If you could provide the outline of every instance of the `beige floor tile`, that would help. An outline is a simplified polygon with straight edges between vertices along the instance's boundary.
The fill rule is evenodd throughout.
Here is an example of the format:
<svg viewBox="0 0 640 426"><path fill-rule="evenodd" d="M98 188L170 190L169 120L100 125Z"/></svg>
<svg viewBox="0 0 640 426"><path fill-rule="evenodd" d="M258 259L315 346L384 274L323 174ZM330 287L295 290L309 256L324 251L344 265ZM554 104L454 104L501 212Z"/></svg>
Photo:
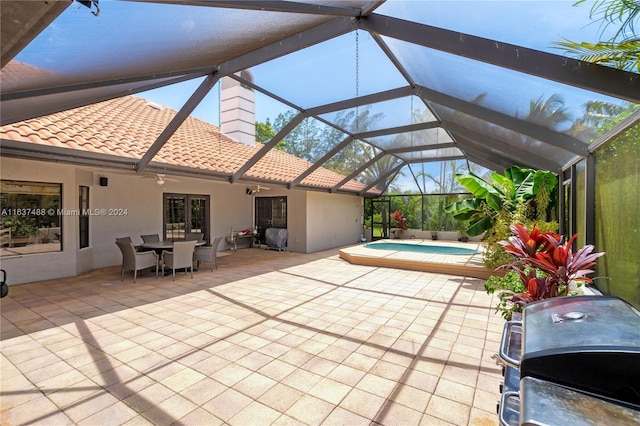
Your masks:
<svg viewBox="0 0 640 426"><path fill-rule="evenodd" d="M456 382L441 378L438 383L434 393L436 395L442 397L470 406L473 404L475 388L461 384Z"/></svg>
<svg viewBox="0 0 640 426"><path fill-rule="evenodd" d="M422 419L422 412L410 408L396 403L387 402L374 419L374 422L386 425L395 425L402 426L419 425Z"/></svg>
<svg viewBox="0 0 640 426"><path fill-rule="evenodd" d="M335 405L338 405L350 391L351 387L334 380L328 378L324 378L309 390L308 394L312 395L331 403Z"/></svg>
<svg viewBox="0 0 640 426"><path fill-rule="evenodd" d="M4 396L3 399L3 408L0 413L0 422L4 425L25 425L29 424L58 425L70 425L74 424L73 420L65 413L61 412L49 399L43 396L37 398L31 399L23 404L7 409L4 406Z"/></svg>
<svg viewBox="0 0 640 426"><path fill-rule="evenodd" d="M341 401L339 406L351 412L366 418L369 419L373 419L385 402L385 398L369 393L359 389L352 389L348 395Z"/></svg>
<svg viewBox="0 0 640 426"><path fill-rule="evenodd" d="M148 410L152 407L161 403L161 402L174 395L174 392L159 383L155 383L152 385L147 387L125 399L124 402L138 413L142 413Z"/></svg>
<svg viewBox="0 0 640 426"><path fill-rule="evenodd" d="M96 413L117 403L118 403L118 399L104 390L101 390L73 403L69 406L65 408L64 413L75 422L79 422Z"/></svg>
<svg viewBox="0 0 640 426"><path fill-rule="evenodd" d="M200 381L206 377L205 375L189 368L186 368L172 375L160 380L160 383L177 393Z"/></svg>
<svg viewBox="0 0 640 426"><path fill-rule="evenodd" d="M311 425L321 424L324 421L334 408L333 404L309 395L305 395L285 412L285 414L304 423Z"/></svg>
<svg viewBox="0 0 640 426"><path fill-rule="evenodd" d="M103 425L110 424L123 424L137 417L137 413L122 402L118 402L110 406L93 414L77 423L78 425L83 426Z"/></svg>
<svg viewBox="0 0 640 426"><path fill-rule="evenodd" d="M362 371L346 365L339 365L327 375L327 377L349 386L353 387L364 377L366 373Z"/></svg>
<svg viewBox="0 0 640 426"><path fill-rule="evenodd" d="M228 389L212 399L201 407L226 422L245 408L252 402L252 399L233 389Z"/></svg>
<svg viewBox="0 0 640 426"><path fill-rule="evenodd" d="M402 385L396 387L390 396L389 399L397 403L422 413L424 412L430 399L432 394L423 390L406 385Z"/></svg>
<svg viewBox="0 0 640 426"><path fill-rule="evenodd" d="M258 422L261 424L267 425L271 424L281 416L281 413L257 401L254 401L246 407L227 422L231 425L243 426L255 424Z"/></svg>
<svg viewBox="0 0 640 426"><path fill-rule="evenodd" d="M258 399L263 394L268 391L278 383L276 381L259 373L252 373L233 386L234 389L254 399Z"/></svg>
<svg viewBox="0 0 640 426"><path fill-rule="evenodd" d="M493 412L501 377L492 355L497 352L503 321L494 315L491 296L485 295L481 281L425 273L350 265L338 258L335 251L307 255L247 249L219 259L219 270L196 272L194 280L179 274L176 283L144 274L134 286L130 280L120 283L118 268L105 268L80 277L18 286L1 302L0 374L3 410L0 414L3 423L77 424L114 423L129 425L172 424L251 424L257 417L270 424L411 424L434 425L498 421ZM30 381L45 385L46 398Z"/></svg>
<svg viewBox="0 0 640 426"><path fill-rule="evenodd" d="M172 425L177 426L203 425L212 426L218 426L226 424L220 419L215 416L202 408L197 408L185 416L173 423Z"/></svg>
<svg viewBox="0 0 640 426"><path fill-rule="evenodd" d="M323 422L322 425L330 426L333 425L349 425L353 426L362 425L364 426L370 424L370 420L364 417L339 407L336 407L331 413Z"/></svg>
<svg viewBox="0 0 640 426"><path fill-rule="evenodd" d="M306 393L290 387L280 383L279 383L271 387L269 391L261 395L258 399L258 401L280 412L285 412Z"/></svg>
<svg viewBox="0 0 640 426"><path fill-rule="evenodd" d="M167 424L171 424L179 420L198 408L198 406L182 396L175 394L150 408L142 413L143 416L156 425Z"/></svg>
<svg viewBox="0 0 640 426"><path fill-rule="evenodd" d="M356 386L357 389L360 389L366 392L374 394L384 398L388 397L396 386L397 384L396 382L373 374L366 374Z"/></svg>
<svg viewBox="0 0 640 426"><path fill-rule="evenodd" d="M321 380L322 380L323 376L316 374L312 372L301 369L296 369L284 379L280 382L306 393Z"/></svg>
<svg viewBox="0 0 640 426"><path fill-rule="evenodd" d="M470 408L468 405L463 404L435 395L431 397L431 398L427 407L427 413L433 416L457 425L467 425L469 420Z"/></svg>

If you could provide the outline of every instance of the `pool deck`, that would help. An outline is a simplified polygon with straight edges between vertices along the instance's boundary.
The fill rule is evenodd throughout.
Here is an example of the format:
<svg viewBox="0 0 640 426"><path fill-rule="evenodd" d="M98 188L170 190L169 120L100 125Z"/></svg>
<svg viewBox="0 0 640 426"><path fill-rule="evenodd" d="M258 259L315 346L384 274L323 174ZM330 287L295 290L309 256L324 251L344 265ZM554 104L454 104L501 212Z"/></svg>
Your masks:
<svg viewBox="0 0 640 426"><path fill-rule="evenodd" d="M152 426L157 425L257 426L280 425L337 426L477 426L498 424L495 409L502 370L495 360L505 320L495 313L496 296L485 293L481 279L384 268L352 265L338 257L337 249L308 254L247 248L219 258L217 271L203 268L193 274L177 274L176 281L144 270L134 284L131 272L121 282L119 265L96 270L74 277L11 286L8 297L0 299L0 425Z"/></svg>
<svg viewBox="0 0 640 426"><path fill-rule="evenodd" d="M478 242L466 242L414 239L406 240L394 239L392 240L378 240L382 242L434 245L440 246L459 247L478 251L478 254L468 255L457 255L388 250L370 249L361 244L340 249L339 256L350 263L359 265L384 267L445 274L471 277L485 279L492 275L497 275L495 270L485 267L482 261L482 244Z"/></svg>

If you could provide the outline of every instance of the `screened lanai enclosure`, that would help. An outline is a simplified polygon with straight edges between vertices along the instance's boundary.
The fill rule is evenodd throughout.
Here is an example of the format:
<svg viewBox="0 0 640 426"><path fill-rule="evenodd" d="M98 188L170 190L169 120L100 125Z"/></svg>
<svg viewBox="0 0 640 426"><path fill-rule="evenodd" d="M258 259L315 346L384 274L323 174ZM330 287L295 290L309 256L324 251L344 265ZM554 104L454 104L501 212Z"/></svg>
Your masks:
<svg viewBox="0 0 640 426"><path fill-rule="evenodd" d="M419 229L456 227L436 210L465 192L452 175L471 172L481 176L516 166L552 171L558 176L557 215L562 235L580 233L580 242L593 244L607 255L599 262L595 285L640 307L640 219L637 212L640 208L640 78L638 67L617 67L585 62L563 48L561 42L590 43L616 38L619 26L599 24L590 3L475 1L250 1L181 0L95 1L2 1L2 125L14 124L66 110L132 94L179 111L142 157L110 162L80 151L72 156L52 153L41 146L2 139L2 156L108 167L146 172L349 194L371 200L395 196L406 205L411 201L430 211L410 226ZM238 140L245 134L262 145L253 157L232 170L206 170L195 167L159 165L153 158L188 116L194 116L224 129L223 78L229 78L252 93L256 129L235 129ZM270 150L283 150L308 162L308 167L292 179L273 174L267 178L252 173ZM310 183L308 178L322 167L345 177L329 184ZM637 25L624 27L624 37L637 44Z"/></svg>

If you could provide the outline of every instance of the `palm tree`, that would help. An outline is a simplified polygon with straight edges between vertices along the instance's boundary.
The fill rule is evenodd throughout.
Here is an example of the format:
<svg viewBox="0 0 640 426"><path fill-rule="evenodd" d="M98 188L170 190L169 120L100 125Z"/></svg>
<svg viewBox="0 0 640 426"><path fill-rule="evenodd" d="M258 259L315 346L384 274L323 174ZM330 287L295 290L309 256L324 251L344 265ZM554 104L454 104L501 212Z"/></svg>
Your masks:
<svg viewBox="0 0 640 426"><path fill-rule="evenodd" d="M555 43L560 48L570 55L584 61L595 63L633 72L640 72L640 39L635 32L635 26L640 15L640 0L597 0L591 8L590 18L601 22L602 32L611 25L620 25L619 29L611 39L594 43L578 42L567 40ZM583 3L587 0L579 0L576 4Z"/></svg>
<svg viewBox="0 0 640 426"><path fill-rule="evenodd" d="M533 123L548 127L557 130L562 123L569 121L569 113L564 105L564 101L561 96L557 94L553 94L545 100L542 94L537 100L531 100L528 114L524 119Z"/></svg>

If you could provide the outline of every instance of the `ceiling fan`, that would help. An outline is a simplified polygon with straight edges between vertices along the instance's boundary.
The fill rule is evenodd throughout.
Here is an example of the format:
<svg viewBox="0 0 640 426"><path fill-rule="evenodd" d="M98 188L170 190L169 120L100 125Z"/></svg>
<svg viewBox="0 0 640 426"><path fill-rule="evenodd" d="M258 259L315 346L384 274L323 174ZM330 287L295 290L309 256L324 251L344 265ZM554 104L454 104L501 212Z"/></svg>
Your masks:
<svg viewBox="0 0 640 426"><path fill-rule="evenodd" d="M255 194L260 192L262 190L270 190L271 188L259 185L253 185L246 188L246 194L249 195Z"/></svg>
<svg viewBox="0 0 640 426"><path fill-rule="evenodd" d="M155 179L158 186L161 186L165 184L165 182L169 181L174 182L180 182L179 180L171 178L167 178L165 174L155 174L153 175L148 175L143 177L143 178L148 179Z"/></svg>

